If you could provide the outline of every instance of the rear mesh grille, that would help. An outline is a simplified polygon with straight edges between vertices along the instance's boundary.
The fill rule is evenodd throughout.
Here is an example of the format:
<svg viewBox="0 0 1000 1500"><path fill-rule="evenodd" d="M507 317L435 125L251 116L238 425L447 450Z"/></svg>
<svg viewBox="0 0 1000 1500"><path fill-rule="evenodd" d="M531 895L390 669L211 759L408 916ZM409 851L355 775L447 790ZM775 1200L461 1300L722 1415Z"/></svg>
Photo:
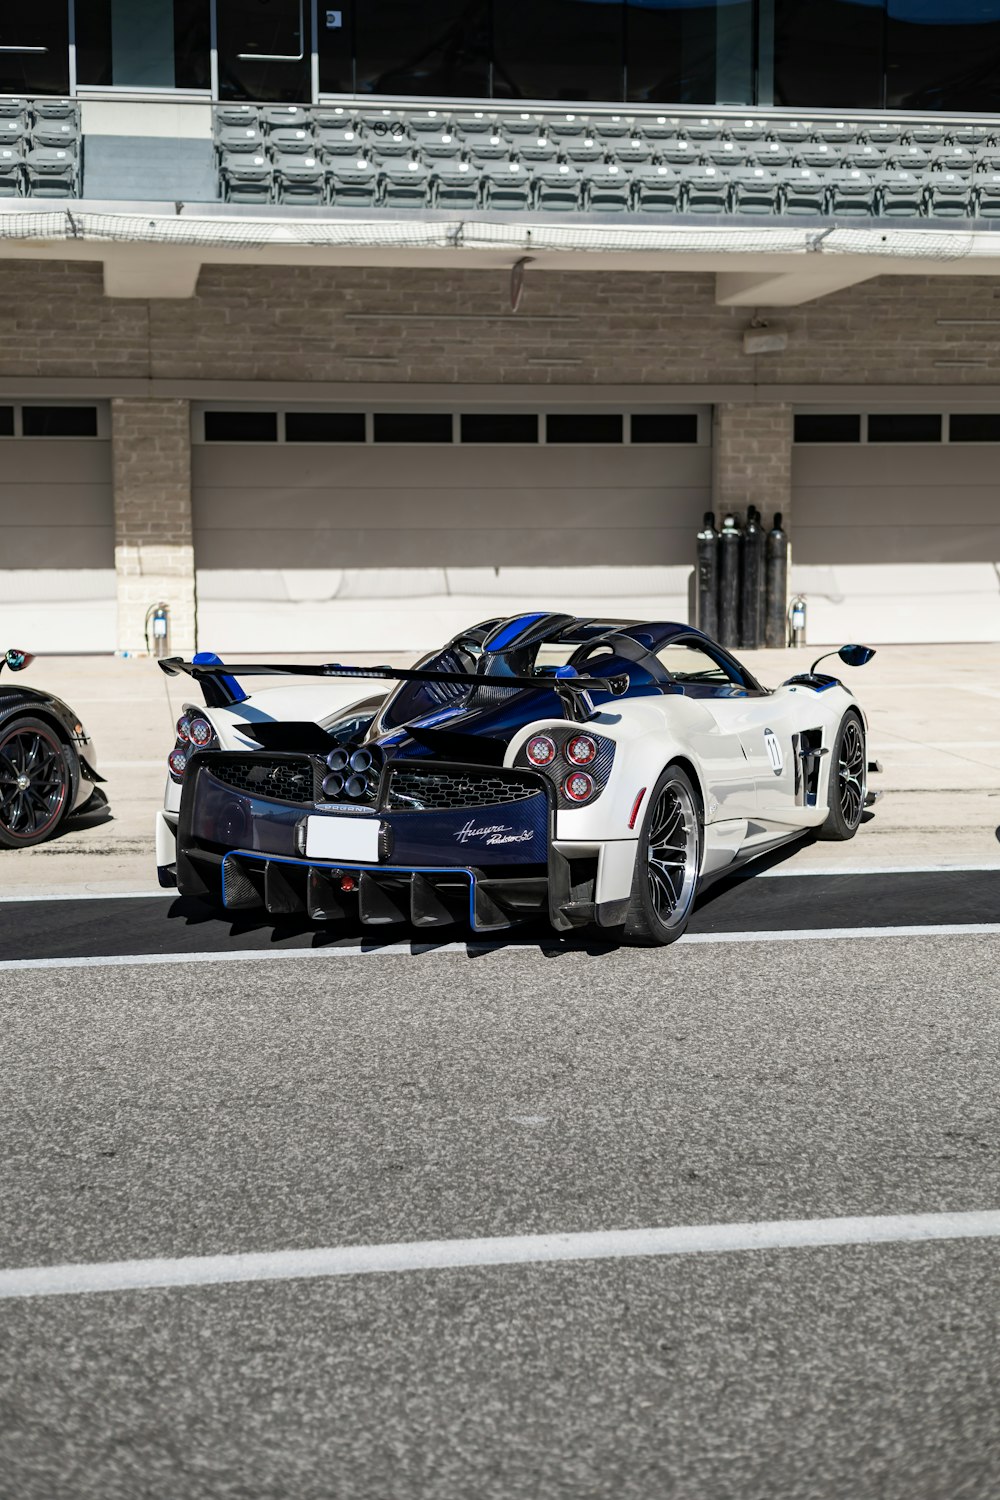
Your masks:
<svg viewBox="0 0 1000 1500"><path fill-rule="evenodd" d="M295 803L312 803L315 799L313 763L306 757L280 760L264 755L254 754L246 757L213 759L207 768L219 780L228 785L248 793Z"/></svg>
<svg viewBox="0 0 1000 1500"><path fill-rule="evenodd" d="M461 772L411 768L397 768L392 771L384 803L385 810L427 810L477 807L516 802L538 794L541 786L518 780L508 779L498 772L467 770Z"/></svg>

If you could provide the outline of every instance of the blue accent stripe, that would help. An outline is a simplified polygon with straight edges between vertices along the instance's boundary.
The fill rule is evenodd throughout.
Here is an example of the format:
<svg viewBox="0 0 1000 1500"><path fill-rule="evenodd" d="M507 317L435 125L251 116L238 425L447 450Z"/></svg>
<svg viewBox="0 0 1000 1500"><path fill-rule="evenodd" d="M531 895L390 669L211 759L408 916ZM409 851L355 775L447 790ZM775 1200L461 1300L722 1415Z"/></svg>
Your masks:
<svg viewBox="0 0 1000 1500"><path fill-rule="evenodd" d="M219 673L219 680L231 697L233 704L245 701L249 696L243 689L235 677L229 674ZM196 652L192 658L192 663L197 666L224 666L222 660L215 652Z"/></svg>
<svg viewBox="0 0 1000 1500"><path fill-rule="evenodd" d="M545 612L538 612L534 614L524 615L516 618L500 628L499 632L488 638L484 643L483 648L484 652L491 652L503 650L532 625L545 617Z"/></svg>

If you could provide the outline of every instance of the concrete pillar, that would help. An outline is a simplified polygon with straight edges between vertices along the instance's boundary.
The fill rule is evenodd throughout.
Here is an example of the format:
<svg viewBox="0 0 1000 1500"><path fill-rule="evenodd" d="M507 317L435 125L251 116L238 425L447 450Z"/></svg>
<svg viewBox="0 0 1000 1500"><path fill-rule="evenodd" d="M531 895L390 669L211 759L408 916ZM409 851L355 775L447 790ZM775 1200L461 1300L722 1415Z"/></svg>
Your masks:
<svg viewBox="0 0 1000 1500"><path fill-rule="evenodd" d="M791 472L793 421L792 406L786 403L740 403L718 403L714 410L713 433L713 502L718 525L728 511L739 511L744 519L748 505L755 505L763 514L768 529L777 510L784 515L785 529L791 534Z"/></svg>
<svg viewBox="0 0 1000 1500"><path fill-rule="evenodd" d="M190 403L178 399L116 398L111 401L112 451L118 615L118 651L131 653L145 651L144 620L150 606L162 601L169 606L170 654L190 654L196 647L196 612L191 500Z"/></svg>

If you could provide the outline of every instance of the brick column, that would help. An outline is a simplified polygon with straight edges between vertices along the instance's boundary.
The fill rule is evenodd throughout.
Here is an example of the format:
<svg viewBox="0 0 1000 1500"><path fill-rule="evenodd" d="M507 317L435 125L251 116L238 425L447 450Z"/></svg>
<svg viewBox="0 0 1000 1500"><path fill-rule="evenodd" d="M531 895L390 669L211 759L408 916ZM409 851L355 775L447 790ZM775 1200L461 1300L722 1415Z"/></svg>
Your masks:
<svg viewBox="0 0 1000 1500"><path fill-rule="evenodd" d="M195 648L195 585L191 501L190 414L188 401L119 397L111 402L112 447L119 651L144 652L144 621L148 607L163 600L169 605L170 654L190 654Z"/></svg>
<svg viewBox="0 0 1000 1500"><path fill-rule="evenodd" d="M785 528L790 534L791 510L792 407L788 404L721 403L715 406L713 426L713 502L718 526L727 512L738 511L744 520L748 505L754 505L763 513L766 527L770 528L775 510L783 513Z"/></svg>

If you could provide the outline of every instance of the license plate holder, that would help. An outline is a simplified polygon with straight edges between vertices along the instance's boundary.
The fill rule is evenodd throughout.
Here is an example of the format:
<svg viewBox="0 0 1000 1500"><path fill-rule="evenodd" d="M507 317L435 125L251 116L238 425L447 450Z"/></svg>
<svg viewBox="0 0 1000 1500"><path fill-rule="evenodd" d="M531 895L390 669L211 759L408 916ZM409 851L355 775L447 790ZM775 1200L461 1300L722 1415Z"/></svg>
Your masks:
<svg viewBox="0 0 1000 1500"><path fill-rule="evenodd" d="M305 833L305 856L310 858L349 863L378 864L379 846L380 820L375 817L316 815L307 817Z"/></svg>

